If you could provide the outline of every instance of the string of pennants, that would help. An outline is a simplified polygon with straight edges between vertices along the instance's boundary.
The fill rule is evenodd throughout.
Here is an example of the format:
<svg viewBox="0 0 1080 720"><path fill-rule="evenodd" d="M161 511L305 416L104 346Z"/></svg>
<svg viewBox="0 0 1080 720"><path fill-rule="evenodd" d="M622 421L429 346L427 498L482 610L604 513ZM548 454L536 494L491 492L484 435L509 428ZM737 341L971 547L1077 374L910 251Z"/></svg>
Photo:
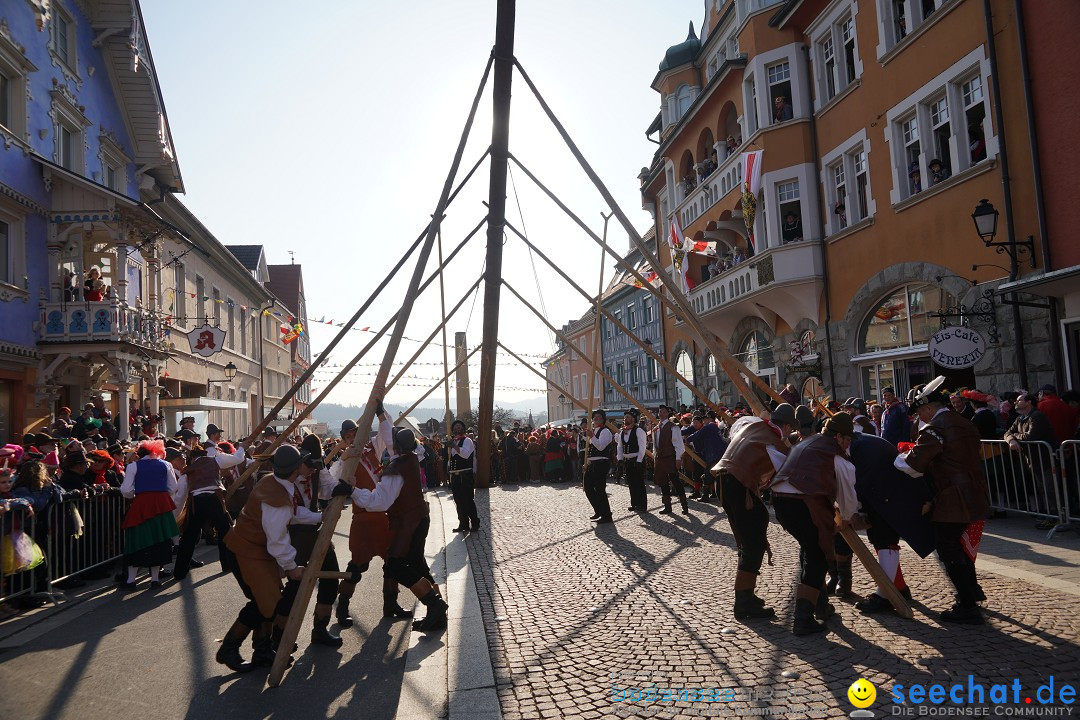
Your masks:
<svg viewBox="0 0 1080 720"><path fill-rule="evenodd" d="M422 382L397 382L394 387L413 387L429 389L437 384L442 385L443 378L432 378L428 380L421 378L414 378L410 376L404 376L408 379L419 380ZM508 391L533 392L539 394L545 394L548 390L544 388L509 386L496 386L495 390ZM370 381L345 379L340 381L340 383L366 385L370 385ZM475 389L479 387L479 381L471 381L468 386ZM312 392L316 392L318 388L313 385ZM373 372L368 375L374 375Z"/></svg>

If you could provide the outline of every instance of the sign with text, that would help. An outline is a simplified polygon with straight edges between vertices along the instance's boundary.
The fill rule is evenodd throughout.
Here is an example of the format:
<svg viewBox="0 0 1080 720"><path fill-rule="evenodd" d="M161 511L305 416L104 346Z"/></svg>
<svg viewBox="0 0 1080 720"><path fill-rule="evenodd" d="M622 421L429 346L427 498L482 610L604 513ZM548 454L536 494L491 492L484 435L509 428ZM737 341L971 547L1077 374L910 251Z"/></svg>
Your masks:
<svg viewBox="0 0 1080 720"><path fill-rule="evenodd" d="M188 339L192 353L209 358L223 349L226 333L223 329L206 324L189 332Z"/></svg>
<svg viewBox="0 0 1080 720"><path fill-rule="evenodd" d="M948 327L938 332L931 337L928 347L932 359L935 363L943 368L954 369L963 369L972 367L982 359L986 352L986 342L980 333L972 329L964 327Z"/></svg>

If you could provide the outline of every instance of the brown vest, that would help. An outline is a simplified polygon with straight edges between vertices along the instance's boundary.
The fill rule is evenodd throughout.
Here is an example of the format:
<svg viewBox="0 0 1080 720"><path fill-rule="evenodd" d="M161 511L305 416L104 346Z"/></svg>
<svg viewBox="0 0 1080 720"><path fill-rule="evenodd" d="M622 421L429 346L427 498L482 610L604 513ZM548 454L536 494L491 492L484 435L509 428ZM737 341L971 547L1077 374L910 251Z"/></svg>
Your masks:
<svg viewBox="0 0 1080 720"><path fill-rule="evenodd" d="M215 459L205 456L194 459L193 463L188 466L185 472L187 479L189 493L194 491L217 486L219 478L219 469Z"/></svg>
<svg viewBox="0 0 1080 720"><path fill-rule="evenodd" d="M785 455L789 454L789 449L769 424L763 420L759 422L744 422L732 436L729 444L719 463L721 471L730 474L748 489L755 493L759 492L765 478L771 477L775 470L766 448L772 446Z"/></svg>
<svg viewBox="0 0 1080 720"><path fill-rule="evenodd" d="M673 423L669 420L659 429L656 451L656 458L675 458L675 451L672 439Z"/></svg>
<svg viewBox="0 0 1080 720"><path fill-rule="evenodd" d="M267 548L267 538L262 526L262 503L275 507L292 507L293 500L289 493L270 473L260 479L241 511L234 527L225 537L226 546L235 554L255 558L270 558Z"/></svg>
<svg viewBox="0 0 1080 720"><path fill-rule="evenodd" d="M413 518L421 518L429 514L429 507L424 499L421 483L419 462L415 453L407 453L391 460L383 470L383 475L401 475L404 481L400 493L387 512L391 522Z"/></svg>
<svg viewBox="0 0 1080 720"><path fill-rule="evenodd" d="M835 500L836 496L835 456L842 452L834 436L819 434L811 437L795 446L789 454L787 459L773 480L773 484L787 481L798 490L807 495L823 495Z"/></svg>

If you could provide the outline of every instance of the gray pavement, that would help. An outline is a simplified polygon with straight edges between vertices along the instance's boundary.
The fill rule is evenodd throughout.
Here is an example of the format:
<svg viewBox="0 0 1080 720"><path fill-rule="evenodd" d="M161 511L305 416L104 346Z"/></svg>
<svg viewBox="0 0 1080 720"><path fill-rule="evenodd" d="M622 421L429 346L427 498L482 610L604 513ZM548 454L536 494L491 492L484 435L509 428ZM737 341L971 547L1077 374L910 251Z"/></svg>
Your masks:
<svg viewBox="0 0 1080 720"><path fill-rule="evenodd" d="M904 573L914 592L914 621L890 614L868 617L842 602L826 636L796 637L789 632L799 551L789 536L775 523L768 529L776 564L764 568L758 591L780 614L778 621L741 625L730 614L736 557L729 527L719 507L693 502L691 517L657 515L659 494L650 495L651 513L618 512L629 505L626 487L608 485L616 523L595 528L588 520L591 511L580 489L563 485L508 485L477 495L483 519L490 518L491 532L468 540L490 647L501 710L505 718L689 717L760 714L817 718L846 716L852 709L846 689L861 676L878 686L877 716L917 710L912 705L892 706L889 688L975 677L988 685L1018 679L1029 694L1052 674L1061 683L1080 684L1080 598L1069 583L1075 583L1080 544L1075 533L1060 534L1050 543L1024 519L988 522L978 566L987 596L987 626L959 627L939 623L935 614L951 605L952 589L934 558L920 559L908 549L902 554ZM734 700L720 703L651 699L648 693L655 682L659 690L729 689ZM873 589L868 574L857 568L855 589L863 594Z"/></svg>

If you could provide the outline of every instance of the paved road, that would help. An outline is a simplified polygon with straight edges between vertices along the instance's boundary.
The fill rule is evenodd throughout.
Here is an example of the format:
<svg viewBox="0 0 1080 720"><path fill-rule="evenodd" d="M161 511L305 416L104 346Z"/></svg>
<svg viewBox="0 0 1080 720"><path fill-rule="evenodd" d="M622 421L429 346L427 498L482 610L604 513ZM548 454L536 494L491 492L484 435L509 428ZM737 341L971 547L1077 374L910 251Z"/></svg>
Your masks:
<svg viewBox="0 0 1080 720"><path fill-rule="evenodd" d="M0 652L0 717L24 720L155 718L251 718L358 717L391 720L397 708L409 639L409 623L381 618L381 561L375 560L353 599L355 626L341 632L346 641L341 650L307 645L310 617L301 631L296 663L279 689L264 688L265 673L233 674L213 660L219 641L244 601L232 577L219 574L216 562L196 570L182 583L170 583L158 592L111 593L54 618L65 623L22 646ZM334 540L340 557L347 557L347 537L340 533ZM197 557L208 561L217 557L215 548L201 548ZM401 593L401 603L408 608L411 595ZM347 528L347 512L340 528ZM243 653L250 657L250 644Z"/></svg>
<svg viewBox="0 0 1080 720"><path fill-rule="evenodd" d="M906 550L902 565L915 597L913 622L891 615L868 617L843 604L826 637L796 638L790 633L793 589L797 572L797 546L776 523L768 530L776 565L765 568L758 590L781 614L776 623L738 624L731 615L731 583L737 561L729 527L718 507L692 502L691 517L657 515L659 496L651 495L652 514L617 512L615 524L594 528L588 520L591 511L578 487L510 485L477 494L483 518L490 517L491 531L468 539L504 718L593 718L664 713L693 718L707 712L744 715L766 706L789 717L839 717L851 712L846 689L861 676L878 686L877 716L889 713L889 689L895 684L948 682L972 674L987 685L1019 678L1028 693L1051 676L1080 685L1080 597L1022 580L984 573L980 580L989 597L986 627L957 627L940 624L932 616L951 604L952 589L934 558L923 560ZM635 688L649 690L654 682L661 689L737 688L735 703L616 701L619 692ZM629 506L626 487L609 486L613 509ZM1054 542L1070 548L1074 567L1079 545L1073 533ZM856 571L856 591L869 592L873 585L862 569ZM1027 562L1039 565L1039 554L1028 546ZM1052 566L1068 561L1049 557Z"/></svg>

